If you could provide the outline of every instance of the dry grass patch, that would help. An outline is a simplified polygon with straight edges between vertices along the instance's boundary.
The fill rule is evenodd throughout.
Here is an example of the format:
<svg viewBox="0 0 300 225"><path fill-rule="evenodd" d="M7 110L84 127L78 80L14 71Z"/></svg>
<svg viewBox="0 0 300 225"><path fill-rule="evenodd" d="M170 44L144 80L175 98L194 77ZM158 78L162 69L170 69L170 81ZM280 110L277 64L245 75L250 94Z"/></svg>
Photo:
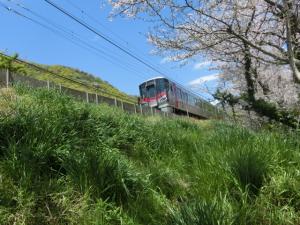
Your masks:
<svg viewBox="0 0 300 225"><path fill-rule="evenodd" d="M12 88L1 88L0 91L0 113L3 114L9 114L12 110L12 103L16 101L17 97L16 93L15 92Z"/></svg>

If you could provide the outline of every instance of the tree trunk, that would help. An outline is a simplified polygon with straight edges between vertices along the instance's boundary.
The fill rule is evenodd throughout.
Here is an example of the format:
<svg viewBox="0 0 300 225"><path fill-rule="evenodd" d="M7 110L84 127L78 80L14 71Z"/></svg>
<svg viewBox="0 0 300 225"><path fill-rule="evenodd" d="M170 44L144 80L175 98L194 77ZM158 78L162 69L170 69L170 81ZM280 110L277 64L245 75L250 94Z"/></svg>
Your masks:
<svg viewBox="0 0 300 225"><path fill-rule="evenodd" d="M233 118L235 122L237 121L236 118L236 113L234 107L234 105L231 105L231 107Z"/></svg>
<svg viewBox="0 0 300 225"><path fill-rule="evenodd" d="M256 90L255 86L256 82L255 75L253 72L255 72L252 67L252 59L250 53L250 49L246 42L245 44L244 42L244 75L247 86L247 100L250 108L257 113L262 116L265 116L271 119L284 124L291 127L295 127L295 119L290 118L287 116L289 112L285 111L279 111L284 115L280 116L278 113L279 110L274 106L268 102L262 99L256 99L255 94L256 94Z"/></svg>
<svg viewBox="0 0 300 225"><path fill-rule="evenodd" d="M244 74L247 86L247 90L248 100L250 104L254 103L255 101L255 84L254 79L251 72L252 60L251 61L250 49L246 42L245 44L244 42L244 49L245 47L244 54L244 70L245 68Z"/></svg>
<svg viewBox="0 0 300 225"><path fill-rule="evenodd" d="M299 68L296 63L297 58L296 57L296 51L298 46L297 45L297 32L296 32L298 24L297 23L297 18L295 18L291 12L292 8L292 4L288 1L285 1L285 10L286 16L285 20L286 24L286 30L287 46L287 50L289 61L289 63L293 73L295 83L300 83L300 73Z"/></svg>

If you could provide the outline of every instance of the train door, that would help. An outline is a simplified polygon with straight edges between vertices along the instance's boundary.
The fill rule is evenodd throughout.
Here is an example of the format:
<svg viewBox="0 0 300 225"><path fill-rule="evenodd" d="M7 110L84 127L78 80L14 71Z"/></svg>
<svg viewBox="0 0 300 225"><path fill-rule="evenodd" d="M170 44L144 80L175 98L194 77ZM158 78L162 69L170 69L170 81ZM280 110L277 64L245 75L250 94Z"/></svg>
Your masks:
<svg viewBox="0 0 300 225"><path fill-rule="evenodd" d="M169 105L174 107L175 105L175 96L173 87L173 83L170 81L168 81L167 96L169 104Z"/></svg>
<svg viewBox="0 0 300 225"><path fill-rule="evenodd" d="M175 83L172 83L173 87L174 94L175 98L175 108L179 109L178 108L178 100L179 96L178 95L178 91Z"/></svg>

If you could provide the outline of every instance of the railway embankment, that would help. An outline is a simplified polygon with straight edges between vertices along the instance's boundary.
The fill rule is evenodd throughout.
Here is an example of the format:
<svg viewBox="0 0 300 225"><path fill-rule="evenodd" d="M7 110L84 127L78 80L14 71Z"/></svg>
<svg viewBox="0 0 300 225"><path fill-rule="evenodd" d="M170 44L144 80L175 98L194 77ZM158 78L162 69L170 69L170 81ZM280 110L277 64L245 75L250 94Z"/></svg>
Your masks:
<svg viewBox="0 0 300 225"><path fill-rule="evenodd" d="M13 224L36 225L51 224L55 225L76 224L84 225L99 224L134 225L151 224L155 225L238 224L299 224L300 212L300 142L296 132L285 132L265 130L253 131L220 121L191 121L180 118L146 117L125 113L119 109L105 105L97 105L80 102L54 91L17 87L6 91L2 90L0 96L0 224L7 225Z"/></svg>

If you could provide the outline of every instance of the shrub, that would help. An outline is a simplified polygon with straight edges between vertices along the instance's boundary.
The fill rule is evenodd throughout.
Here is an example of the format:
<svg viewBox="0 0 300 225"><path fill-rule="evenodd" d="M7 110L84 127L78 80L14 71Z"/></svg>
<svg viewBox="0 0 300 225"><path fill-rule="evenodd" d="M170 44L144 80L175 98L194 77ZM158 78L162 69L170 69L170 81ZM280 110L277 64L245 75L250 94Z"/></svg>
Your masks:
<svg viewBox="0 0 300 225"><path fill-rule="evenodd" d="M139 173L135 172L134 168L132 168L129 162L119 154L116 150L102 148L104 149L99 149L87 150L79 154L75 154L67 159L65 161L64 166L71 180L79 189L83 193L88 191L91 192L93 198L98 199L96 198L108 199L122 205L127 203L130 199L135 199L139 193L147 186L146 181L142 179Z"/></svg>
<svg viewBox="0 0 300 225"><path fill-rule="evenodd" d="M195 202L183 203L178 210L173 211L170 224L175 225L220 225L227 224L228 218L229 215L227 215L223 208L215 201L211 202L203 201L197 201Z"/></svg>
<svg viewBox="0 0 300 225"><path fill-rule="evenodd" d="M242 149L239 151L233 152L229 159L230 169L234 178L238 181L244 191L249 191L249 195L257 195L260 189L263 185L264 180L268 173L268 162L266 157L265 159L261 152L250 149Z"/></svg>
<svg viewBox="0 0 300 225"><path fill-rule="evenodd" d="M181 225L194 224L299 224L300 213L298 171L300 163L300 147L297 135L275 131L251 131L233 124L221 122L180 119L146 118L140 116L127 114L117 109L106 106L81 103L54 91L40 90L32 90L25 87L16 87L17 100L9 104L10 110L0 114L0 223L6 225L10 224L35 225L51 224L55 225L72 224L117 224Z"/></svg>

